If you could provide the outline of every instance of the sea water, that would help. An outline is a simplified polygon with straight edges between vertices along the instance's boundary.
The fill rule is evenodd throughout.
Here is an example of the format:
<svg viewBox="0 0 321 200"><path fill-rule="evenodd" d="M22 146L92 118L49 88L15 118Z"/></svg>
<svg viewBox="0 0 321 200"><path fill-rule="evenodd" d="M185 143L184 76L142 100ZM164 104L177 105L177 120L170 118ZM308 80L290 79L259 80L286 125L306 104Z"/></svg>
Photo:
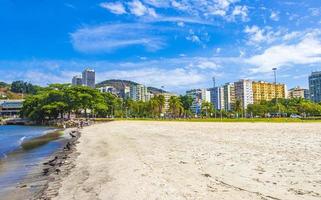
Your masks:
<svg viewBox="0 0 321 200"><path fill-rule="evenodd" d="M49 142L46 144L30 150L23 150L21 146L22 142L29 139L43 135L54 129L48 127L30 126L0 126L0 195L10 188L14 187L20 183L25 177L32 172L33 168L41 164L40 162L44 159L53 154L58 148L62 146L62 142L59 140Z"/></svg>

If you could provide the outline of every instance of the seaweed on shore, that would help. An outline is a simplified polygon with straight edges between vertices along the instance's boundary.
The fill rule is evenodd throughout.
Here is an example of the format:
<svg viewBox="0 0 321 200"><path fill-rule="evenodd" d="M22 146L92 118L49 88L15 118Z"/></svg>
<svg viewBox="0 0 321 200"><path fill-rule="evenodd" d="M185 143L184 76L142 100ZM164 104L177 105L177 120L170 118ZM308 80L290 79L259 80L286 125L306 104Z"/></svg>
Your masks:
<svg viewBox="0 0 321 200"><path fill-rule="evenodd" d="M59 130L58 130L51 132L41 136L33 138L29 140L24 141L21 145L24 150L31 150L38 147L46 144L50 142L58 139L63 135L63 131Z"/></svg>

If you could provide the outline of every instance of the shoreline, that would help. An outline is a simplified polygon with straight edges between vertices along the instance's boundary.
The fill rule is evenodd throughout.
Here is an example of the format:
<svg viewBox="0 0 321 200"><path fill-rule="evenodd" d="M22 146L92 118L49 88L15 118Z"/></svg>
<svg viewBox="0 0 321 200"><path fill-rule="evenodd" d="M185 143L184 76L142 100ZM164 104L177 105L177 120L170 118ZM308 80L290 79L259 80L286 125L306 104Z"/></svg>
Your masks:
<svg viewBox="0 0 321 200"><path fill-rule="evenodd" d="M75 154L75 145L80 136L80 132L72 128L67 128L64 133L61 139L62 146L58 149L50 156L42 160L37 164L33 168L18 184L8 189L9 191L5 193L4 199L16 200L27 199L47 199L51 195L46 193L49 184L56 182L56 180L66 175L67 174L62 175L60 174L67 172L70 167L71 161ZM73 137L69 136L70 133L72 133ZM57 133L57 130L53 131Z"/></svg>

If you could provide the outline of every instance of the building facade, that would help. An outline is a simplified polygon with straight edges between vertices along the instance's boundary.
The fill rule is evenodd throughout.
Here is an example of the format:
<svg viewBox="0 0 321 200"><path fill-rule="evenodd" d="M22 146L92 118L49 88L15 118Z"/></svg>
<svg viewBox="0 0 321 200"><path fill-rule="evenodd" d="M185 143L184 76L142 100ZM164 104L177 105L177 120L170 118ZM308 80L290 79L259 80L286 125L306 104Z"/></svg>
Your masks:
<svg viewBox="0 0 321 200"><path fill-rule="evenodd" d="M252 81L248 80L241 80L239 81L234 83L235 91L235 101L238 100L240 101L243 108L243 109L247 109L247 106L254 103L253 98L253 94Z"/></svg>
<svg viewBox="0 0 321 200"><path fill-rule="evenodd" d="M278 84L261 81L254 81L252 82L253 98L253 102L255 103L259 103L262 101L270 101L276 98L287 98L287 92L285 84Z"/></svg>
<svg viewBox="0 0 321 200"><path fill-rule="evenodd" d="M85 86L92 87L90 88L95 88L95 71L91 69L88 68L86 69L82 72L82 84Z"/></svg>
<svg viewBox="0 0 321 200"><path fill-rule="evenodd" d="M79 75L77 75L73 77L72 80L72 85L75 86L81 86L83 84L82 81L82 77Z"/></svg>
<svg viewBox="0 0 321 200"><path fill-rule="evenodd" d="M191 97L192 97L193 101L191 108L191 111L196 115L197 115L201 114L201 110L202 102L211 102L211 94L209 90L207 89L194 89L186 92L186 96L187 95Z"/></svg>
<svg viewBox="0 0 321 200"><path fill-rule="evenodd" d="M309 95L309 91L310 90L301 88L298 86L294 88L293 88L288 91L288 98L296 98L309 99L310 93Z"/></svg>
<svg viewBox="0 0 321 200"><path fill-rule="evenodd" d="M319 72L312 72L312 73L309 77L309 84L310 100L317 103L321 102L321 71L317 71Z"/></svg>
<svg viewBox="0 0 321 200"><path fill-rule="evenodd" d="M213 105L213 107L217 110L224 110L225 106L224 99L224 87L213 87L215 88L211 88L210 91L211 100L210 101Z"/></svg>
<svg viewBox="0 0 321 200"><path fill-rule="evenodd" d="M178 96L178 95L171 93L169 93L165 92L167 93L162 93L159 95L163 95L165 99L165 104L164 109L165 113L168 113L170 106L169 105L169 101L172 96Z"/></svg>
<svg viewBox="0 0 321 200"><path fill-rule="evenodd" d="M118 95L118 91L115 87L111 86L106 86L98 88L97 88L100 92L105 93L110 93L116 95Z"/></svg>
<svg viewBox="0 0 321 200"><path fill-rule="evenodd" d="M223 86L224 90L224 109L227 111L232 111L234 108L233 107L235 103L235 88L234 83L227 83Z"/></svg>
<svg viewBox="0 0 321 200"><path fill-rule="evenodd" d="M18 116L23 106L23 104L24 100L0 100L0 116L5 117L14 117Z"/></svg>
<svg viewBox="0 0 321 200"><path fill-rule="evenodd" d="M152 95L148 93L148 90L146 86L138 84L139 85L131 85L130 90L130 98L135 101L145 101L143 102L149 101L152 96Z"/></svg>

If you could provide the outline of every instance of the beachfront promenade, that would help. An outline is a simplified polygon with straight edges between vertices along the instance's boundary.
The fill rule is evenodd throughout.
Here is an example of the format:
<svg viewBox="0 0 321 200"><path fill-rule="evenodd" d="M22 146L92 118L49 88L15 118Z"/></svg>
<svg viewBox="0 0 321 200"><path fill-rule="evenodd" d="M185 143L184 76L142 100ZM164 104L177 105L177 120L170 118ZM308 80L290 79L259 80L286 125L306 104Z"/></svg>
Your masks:
<svg viewBox="0 0 321 200"><path fill-rule="evenodd" d="M161 199L176 200L182 199L195 200L229 199L233 200L242 199L273 199L292 200L299 199L312 200L321 198L321 132L319 123L203 123L132 121L117 121L84 128L76 150L80 153L75 162L76 165L68 176L63 179L59 194L55 199L59 200L80 199L147 200Z"/></svg>

